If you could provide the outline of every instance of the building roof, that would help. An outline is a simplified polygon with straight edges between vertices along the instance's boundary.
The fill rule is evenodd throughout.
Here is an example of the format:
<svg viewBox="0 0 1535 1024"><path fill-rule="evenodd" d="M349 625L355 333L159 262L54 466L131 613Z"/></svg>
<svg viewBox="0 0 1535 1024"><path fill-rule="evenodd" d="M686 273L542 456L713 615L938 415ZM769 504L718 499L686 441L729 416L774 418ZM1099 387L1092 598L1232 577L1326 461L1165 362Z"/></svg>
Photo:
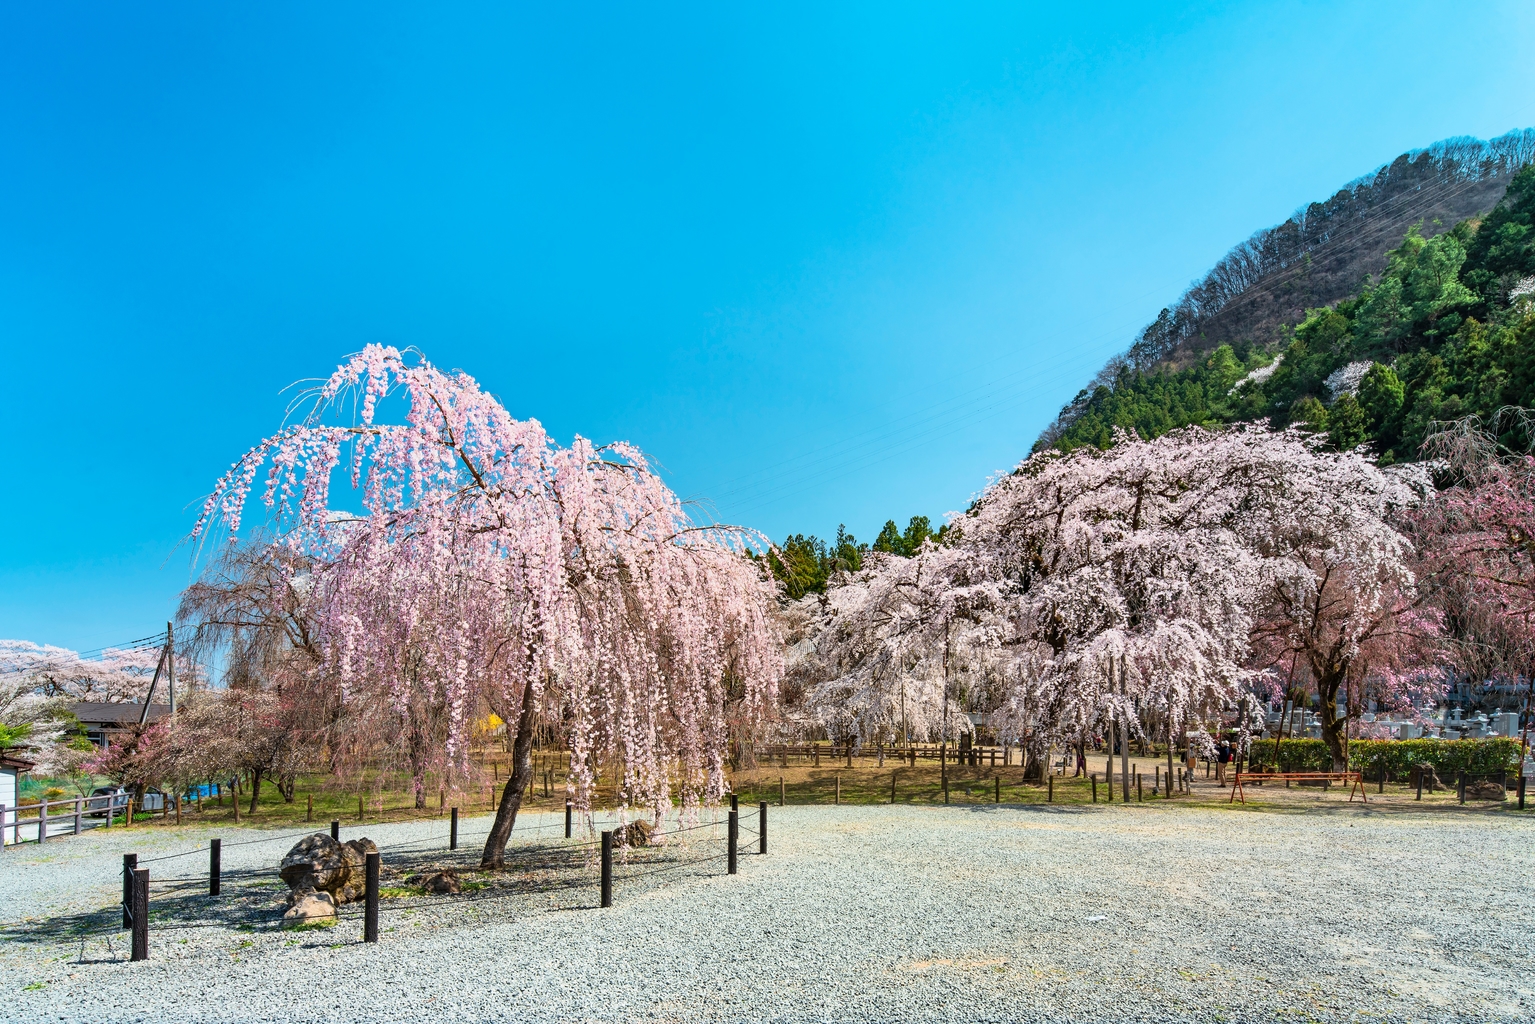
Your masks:
<svg viewBox="0 0 1535 1024"><path fill-rule="evenodd" d="M0 753L0 768L13 769L17 770L18 772L27 771L34 767L34 763L5 753Z"/></svg>
<svg viewBox="0 0 1535 1024"><path fill-rule="evenodd" d="M130 726L138 723L145 707L142 703L128 702L76 702L71 705L71 712L83 725ZM150 704L148 721L152 723L170 715L170 704Z"/></svg>

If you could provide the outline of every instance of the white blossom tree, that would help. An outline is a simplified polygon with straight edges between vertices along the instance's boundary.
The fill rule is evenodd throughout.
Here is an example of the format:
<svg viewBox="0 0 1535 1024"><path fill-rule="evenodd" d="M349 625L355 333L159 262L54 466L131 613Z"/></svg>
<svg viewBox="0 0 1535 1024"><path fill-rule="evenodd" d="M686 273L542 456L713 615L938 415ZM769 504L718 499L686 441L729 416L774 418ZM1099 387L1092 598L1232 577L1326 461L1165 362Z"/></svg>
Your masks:
<svg viewBox="0 0 1535 1024"><path fill-rule="evenodd" d="M1248 426L1219 431L1189 428L1146 442L1122 434L1108 451L1041 452L989 486L967 514L952 517L948 542L882 565L850 595L842 629L823 632L826 657L846 674L875 673L885 664L921 664L965 650L1012 682L999 719L1038 755L1048 743L1074 740L1107 721L1138 733L1154 713L1173 736L1217 713L1244 693L1256 614L1338 584L1325 565L1347 563L1359 606L1377 606L1384 592L1372 582L1388 577L1405 586L1407 542L1386 520L1393 504L1411 500L1411 491L1357 453L1329 454L1301 434Z"/></svg>

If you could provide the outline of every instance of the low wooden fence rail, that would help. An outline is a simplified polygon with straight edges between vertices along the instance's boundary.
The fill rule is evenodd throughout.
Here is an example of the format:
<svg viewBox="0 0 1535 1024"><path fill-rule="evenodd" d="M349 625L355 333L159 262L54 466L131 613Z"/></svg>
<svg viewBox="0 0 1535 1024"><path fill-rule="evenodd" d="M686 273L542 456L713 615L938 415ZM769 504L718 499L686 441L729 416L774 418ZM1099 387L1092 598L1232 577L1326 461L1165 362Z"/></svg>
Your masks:
<svg viewBox="0 0 1535 1024"><path fill-rule="evenodd" d="M127 793L44 801L13 808L0 804L0 849L7 845L16 845L26 841L41 842L60 835L77 835L89 828L110 827L115 816L127 811L131 798Z"/></svg>
<svg viewBox="0 0 1535 1024"><path fill-rule="evenodd" d="M760 764L776 764L787 766L789 757L818 766L823 756L830 759L848 761L855 757L890 759L915 765L918 759L944 761L950 764L993 767L1012 765L1014 751L1013 747L976 745L962 749L955 746L942 746L935 744L915 744L907 747L877 745L873 747L831 743L802 743L798 744L775 744L753 748L752 754Z"/></svg>

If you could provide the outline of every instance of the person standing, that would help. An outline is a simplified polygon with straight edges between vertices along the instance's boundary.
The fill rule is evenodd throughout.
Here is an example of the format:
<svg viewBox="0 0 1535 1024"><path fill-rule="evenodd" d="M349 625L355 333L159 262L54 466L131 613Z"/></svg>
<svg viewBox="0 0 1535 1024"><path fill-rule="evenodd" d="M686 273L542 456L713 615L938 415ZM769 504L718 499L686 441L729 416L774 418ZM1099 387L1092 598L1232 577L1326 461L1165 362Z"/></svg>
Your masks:
<svg viewBox="0 0 1535 1024"><path fill-rule="evenodd" d="M1230 743L1223 738L1218 745L1217 750L1216 779L1218 786L1225 787L1226 766L1232 758L1232 749Z"/></svg>

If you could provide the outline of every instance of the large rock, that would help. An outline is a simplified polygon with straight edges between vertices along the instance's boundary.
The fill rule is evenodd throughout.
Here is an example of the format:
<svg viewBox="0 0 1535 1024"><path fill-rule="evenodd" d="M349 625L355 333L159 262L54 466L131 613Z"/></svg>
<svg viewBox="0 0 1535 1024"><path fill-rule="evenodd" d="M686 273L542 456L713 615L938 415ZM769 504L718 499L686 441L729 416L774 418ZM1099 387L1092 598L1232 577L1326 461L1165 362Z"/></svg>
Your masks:
<svg viewBox="0 0 1535 1024"><path fill-rule="evenodd" d="M336 923L337 917L336 904L328 892L311 892L295 893L290 896L290 905L281 922L281 927L288 928L309 925L327 925Z"/></svg>
<svg viewBox="0 0 1535 1024"><path fill-rule="evenodd" d="M319 892L327 893L336 905L360 899L364 895L366 854L377 851L376 845L367 838L340 843L325 833L316 833L303 839L291 849L280 864L279 875L292 891L289 901L291 907L298 896Z"/></svg>
<svg viewBox="0 0 1535 1024"><path fill-rule="evenodd" d="M294 892L329 891L344 885L350 871L344 846L326 833L316 833L303 839L293 847L283 859L279 868L279 876Z"/></svg>
<svg viewBox="0 0 1535 1024"><path fill-rule="evenodd" d="M437 895L460 894L461 886L457 873L450 868L435 872L425 877L421 883L424 890L430 894Z"/></svg>
<svg viewBox="0 0 1535 1024"><path fill-rule="evenodd" d="M341 886L331 891L336 897L338 903L350 902L364 898L366 881L366 854L377 852L377 846L369 838L346 841L342 846L348 870L348 876Z"/></svg>
<svg viewBox="0 0 1535 1024"><path fill-rule="evenodd" d="M641 819L627 825L622 833L623 844L632 847L648 847L656 830L654 823Z"/></svg>

